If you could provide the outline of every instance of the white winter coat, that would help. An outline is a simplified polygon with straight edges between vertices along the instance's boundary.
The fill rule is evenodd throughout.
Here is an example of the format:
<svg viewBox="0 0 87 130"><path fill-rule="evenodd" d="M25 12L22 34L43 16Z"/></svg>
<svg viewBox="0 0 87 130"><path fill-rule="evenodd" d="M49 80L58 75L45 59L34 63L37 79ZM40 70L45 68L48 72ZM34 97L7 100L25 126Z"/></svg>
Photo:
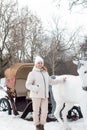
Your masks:
<svg viewBox="0 0 87 130"><path fill-rule="evenodd" d="M37 68L34 66L33 70L30 72L29 73L26 81L26 85L25 85L28 90L30 90L30 97L39 98L48 98L49 96L49 85L55 84L59 82L58 78L57 80L51 79L51 78L46 70L41 70Z"/></svg>

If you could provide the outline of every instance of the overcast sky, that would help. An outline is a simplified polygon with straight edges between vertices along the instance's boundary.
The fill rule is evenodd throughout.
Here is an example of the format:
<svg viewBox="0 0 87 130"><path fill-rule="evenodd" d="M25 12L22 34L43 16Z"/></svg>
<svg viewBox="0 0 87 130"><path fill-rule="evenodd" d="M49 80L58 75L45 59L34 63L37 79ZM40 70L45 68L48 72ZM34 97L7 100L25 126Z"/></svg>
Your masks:
<svg viewBox="0 0 87 130"><path fill-rule="evenodd" d="M36 13L40 18L41 16L41 18L43 22L47 29L47 27L52 27L49 25L52 25L52 20L55 16L55 18L60 17L61 19L62 27L65 26L67 28L72 30L77 28L79 27L83 29L83 31L87 32L86 31L87 27L87 10L83 10L80 8L81 9L77 8L79 7L75 8L74 9L71 13L68 9L69 5L68 7L68 3L67 0L62 0L60 8L56 7L56 3L53 3L53 0L18 0L19 8L23 8L21 7L28 5L29 9L33 11L32 12Z"/></svg>

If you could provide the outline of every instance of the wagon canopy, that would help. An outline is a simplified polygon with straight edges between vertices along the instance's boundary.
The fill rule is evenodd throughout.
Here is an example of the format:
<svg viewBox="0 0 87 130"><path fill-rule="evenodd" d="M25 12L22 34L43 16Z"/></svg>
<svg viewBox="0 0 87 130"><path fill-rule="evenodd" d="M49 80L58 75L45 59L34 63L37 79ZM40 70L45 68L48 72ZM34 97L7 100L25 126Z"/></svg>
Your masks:
<svg viewBox="0 0 87 130"><path fill-rule="evenodd" d="M4 73L6 80L6 86L9 88L15 89L17 94L17 96L26 96L26 91L27 91L25 87L25 82L27 78L28 73L32 70L33 66L33 63L16 63L14 64L9 68L6 69Z"/></svg>
<svg viewBox="0 0 87 130"><path fill-rule="evenodd" d="M14 64L9 68L6 69L4 74L5 74L6 79L7 78L11 78L16 77L16 79L19 78L27 79L26 78L28 74L32 69L33 67L33 63L16 63Z"/></svg>

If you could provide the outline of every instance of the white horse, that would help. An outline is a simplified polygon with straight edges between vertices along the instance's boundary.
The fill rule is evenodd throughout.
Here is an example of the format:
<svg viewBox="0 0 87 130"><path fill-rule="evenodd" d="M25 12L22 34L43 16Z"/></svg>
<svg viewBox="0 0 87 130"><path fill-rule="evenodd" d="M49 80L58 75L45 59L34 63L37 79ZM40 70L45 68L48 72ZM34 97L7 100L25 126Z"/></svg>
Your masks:
<svg viewBox="0 0 87 130"><path fill-rule="evenodd" d="M54 113L55 116L61 125L62 126L61 130L63 129L64 130L71 130L71 129L68 123L67 118L67 112L76 104L78 104L81 108L81 112L82 112L85 123L87 124L87 91L83 90L86 89L87 89L87 61L79 61L78 63L79 63L77 71L78 71L79 75L79 76L70 75L66 75L67 78L65 82L64 83L60 83L57 85L53 85L52 88L53 93L55 101L56 101L56 109ZM62 108L64 103L65 103L65 107L62 113L63 120L61 120L60 115L60 111ZM56 78L60 78L65 75L60 75L62 76L56 76ZM86 127L84 126L83 130L87 130L87 125ZM75 63L76 65L76 62L74 62Z"/></svg>

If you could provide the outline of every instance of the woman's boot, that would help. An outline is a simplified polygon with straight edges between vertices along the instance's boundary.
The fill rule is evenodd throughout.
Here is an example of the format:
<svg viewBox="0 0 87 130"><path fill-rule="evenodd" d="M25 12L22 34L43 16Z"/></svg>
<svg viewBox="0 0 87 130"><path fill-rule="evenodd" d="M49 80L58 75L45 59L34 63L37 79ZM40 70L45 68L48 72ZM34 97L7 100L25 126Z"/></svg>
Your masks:
<svg viewBox="0 0 87 130"><path fill-rule="evenodd" d="M40 125L40 130L45 130L44 127L44 125Z"/></svg>
<svg viewBox="0 0 87 130"><path fill-rule="evenodd" d="M36 125L36 130L40 130L40 125Z"/></svg>

